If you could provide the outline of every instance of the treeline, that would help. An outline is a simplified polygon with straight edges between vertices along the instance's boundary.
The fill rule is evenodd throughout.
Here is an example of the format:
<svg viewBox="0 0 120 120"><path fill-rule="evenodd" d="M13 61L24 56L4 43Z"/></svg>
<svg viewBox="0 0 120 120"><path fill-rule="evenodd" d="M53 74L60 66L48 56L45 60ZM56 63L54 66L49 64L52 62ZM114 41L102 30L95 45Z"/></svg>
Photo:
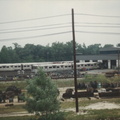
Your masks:
<svg viewBox="0 0 120 120"><path fill-rule="evenodd" d="M14 43L14 48L10 47L3 46L0 52L0 63L13 63L30 62L39 62L56 61L71 61L73 58L73 44L71 40L70 42L62 43L58 42L52 43L52 45L51 46L47 45L46 46L30 44L27 44L23 47L22 47L16 43ZM102 49L101 44L97 44L86 46L84 43L83 45L76 43L76 53L79 54L99 54L99 50L101 47ZM103 47L111 47L114 45L108 44L107 44Z"/></svg>

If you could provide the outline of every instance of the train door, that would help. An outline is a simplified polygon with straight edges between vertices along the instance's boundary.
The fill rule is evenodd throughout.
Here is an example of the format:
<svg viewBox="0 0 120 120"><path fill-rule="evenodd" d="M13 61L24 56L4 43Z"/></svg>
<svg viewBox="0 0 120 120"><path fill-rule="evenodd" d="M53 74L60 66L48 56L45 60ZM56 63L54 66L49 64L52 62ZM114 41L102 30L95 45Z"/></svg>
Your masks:
<svg viewBox="0 0 120 120"><path fill-rule="evenodd" d="M116 66L116 60L111 60L111 69L114 69Z"/></svg>
<svg viewBox="0 0 120 120"><path fill-rule="evenodd" d="M104 69L108 69L108 60L103 60L103 67Z"/></svg>

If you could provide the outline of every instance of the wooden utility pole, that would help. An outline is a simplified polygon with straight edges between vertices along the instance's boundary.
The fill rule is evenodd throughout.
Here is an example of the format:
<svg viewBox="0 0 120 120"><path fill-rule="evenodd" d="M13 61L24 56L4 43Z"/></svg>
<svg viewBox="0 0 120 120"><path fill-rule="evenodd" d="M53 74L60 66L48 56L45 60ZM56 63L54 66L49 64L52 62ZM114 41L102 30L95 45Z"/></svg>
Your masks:
<svg viewBox="0 0 120 120"><path fill-rule="evenodd" d="M118 48L118 76L120 73L120 50Z"/></svg>
<svg viewBox="0 0 120 120"><path fill-rule="evenodd" d="M76 104L75 102L76 108L76 112L79 112L78 105L78 98L77 85L77 78L76 65L76 48L75 35L74 21L74 9L72 9L72 28L73 42L73 49L74 63L74 79L75 93L75 98Z"/></svg>

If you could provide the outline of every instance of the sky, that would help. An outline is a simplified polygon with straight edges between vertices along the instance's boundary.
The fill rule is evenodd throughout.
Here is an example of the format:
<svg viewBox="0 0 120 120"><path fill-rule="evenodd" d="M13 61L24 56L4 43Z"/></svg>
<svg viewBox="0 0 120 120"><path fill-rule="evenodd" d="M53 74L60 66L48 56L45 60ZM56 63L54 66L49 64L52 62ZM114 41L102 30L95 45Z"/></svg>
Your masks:
<svg viewBox="0 0 120 120"><path fill-rule="evenodd" d="M120 0L0 0L0 50L4 45L8 47L14 45L12 44L17 43L23 47L25 44L44 45L42 46L51 45L55 42L62 42L64 43L69 42L73 39L72 36L72 19L71 10L74 9L75 34L75 39L77 43L81 44L85 43L87 46L93 44L100 44L103 46L106 44L113 44L115 47L119 42L120 44Z"/></svg>

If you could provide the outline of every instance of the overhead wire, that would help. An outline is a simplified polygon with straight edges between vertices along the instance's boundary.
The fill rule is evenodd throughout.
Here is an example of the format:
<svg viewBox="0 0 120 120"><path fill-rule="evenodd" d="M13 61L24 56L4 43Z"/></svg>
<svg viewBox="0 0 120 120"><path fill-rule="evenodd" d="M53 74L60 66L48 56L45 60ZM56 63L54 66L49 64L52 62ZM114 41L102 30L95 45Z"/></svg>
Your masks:
<svg viewBox="0 0 120 120"><path fill-rule="evenodd" d="M60 25L64 25L69 23L57 23L59 24L55 24L43 25L39 26L23 27L16 28L6 29L1 29L2 33L1 31L0 34L3 33L8 33L21 32L34 31L41 30L54 29L59 28L72 27L70 26L57 26ZM97 23L83 22L75 22L76 27L108 27L115 28L119 28L120 26L111 26L114 25L120 25L120 23L100 23L101 22ZM0 39L0 41L4 41L17 40L28 39L42 37L55 35L64 34L72 32L73 31L62 31L64 32L53 33L40 35L32 36L22 37L14 38ZM0 24L5 24L19 22L23 22L37 20L51 18L63 16L67 16L71 14L64 14L60 15L51 16L43 17L30 19L18 20L4 22L0 22ZM104 32L88 31L74 31L76 32L85 33L100 34L105 34L116 35L120 35L120 33L108 32ZM120 18L120 16L109 16L101 15L91 14L79 13L75 13L75 15L81 15L92 16L103 17L107 17ZM78 25L80 24L88 24L86 25ZM56 26L54 27L47 27L49 26ZM25 30L19 30L21 29L27 29ZM103 26L98 26L98 24L101 25ZM111 25L109 26L105 26L106 25ZM10 31L10 30L14 30L14 31ZM90 26L88 25L89 23L90 25ZM18 31L15 31L16 29ZM70 21L69 24L71 23ZM42 27L44 28L39 28ZM33 28L35 29L30 29ZM4 31L7 30L9 31ZM102 25L104 24L104 26Z"/></svg>
<svg viewBox="0 0 120 120"><path fill-rule="evenodd" d="M98 22L99 23L95 22L94 23L92 22L75 22L75 24L98 24L102 25L100 24L104 25L102 24L109 25L120 25L120 23L108 23L110 22L106 23L102 23Z"/></svg>
<svg viewBox="0 0 120 120"><path fill-rule="evenodd" d="M120 18L120 16L116 16L106 15L100 15L94 14L82 13L75 13L75 15L80 15L89 16L102 17L107 17L116 18Z"/></svg>
<svg viewBox="0 0 120 120"><path fill-rule="evenodd" d="M45 30L52 29L61 28L72 27L70 26L57 26L59 27L54 27L44 28L32 29L23 30L13 31L6 31L0 32L0 34L9 33L24 32L33 31Z"/></svg>
<svg viewBox="0 0 120 120"><path fill-rule="evenodd" d="M62 15L57 15L44 17L36 18L29 19L19 20L8 21L4 22L0 22L0 24L4 24L13 23L20 22L31 21L43 19L53 18L57 17L61 17L71 15L69 14L60 14Z"/></svg>
<svg viewBox="0 0 120 120"><path fill-rule="evenodd" d="M98 26L90 25L92 26L84 25L76 25L76 27L103 27L116 28L120 28L120 26Z"/></svg>
<svg viewBox="0 0 120 120"><path fill-rule="evenodd" d="M27 39L36 38L48 36L50 36L62 34L70 33L72 31L65 31L63 32L53 33L41 35L31 36L23 37L15 38L1 39L0 40L0 41L4 41L17 40Z"/></svg>
<svg viewBox="0 0 120 120"><path fill-rule="evenodd" d="M65 23L58 23L54 24L42 25L38 26L40 25L37 26L25 27L14 28L6 29L0 29L0 31L11 30L26 29L32 28L36 28L40 27L38 28L43 27L41 28L46 27L52 26L63 25L70 24L72 22L67 22Z"/></svg>
<svg viewBox="0 0 120 120"><path fill-rule="evenodd" d="M77 31L75 32L86 33L99 34L103 34L116 35L120 35L120 33L110 32L101 32L89 31Z"/></svg>

